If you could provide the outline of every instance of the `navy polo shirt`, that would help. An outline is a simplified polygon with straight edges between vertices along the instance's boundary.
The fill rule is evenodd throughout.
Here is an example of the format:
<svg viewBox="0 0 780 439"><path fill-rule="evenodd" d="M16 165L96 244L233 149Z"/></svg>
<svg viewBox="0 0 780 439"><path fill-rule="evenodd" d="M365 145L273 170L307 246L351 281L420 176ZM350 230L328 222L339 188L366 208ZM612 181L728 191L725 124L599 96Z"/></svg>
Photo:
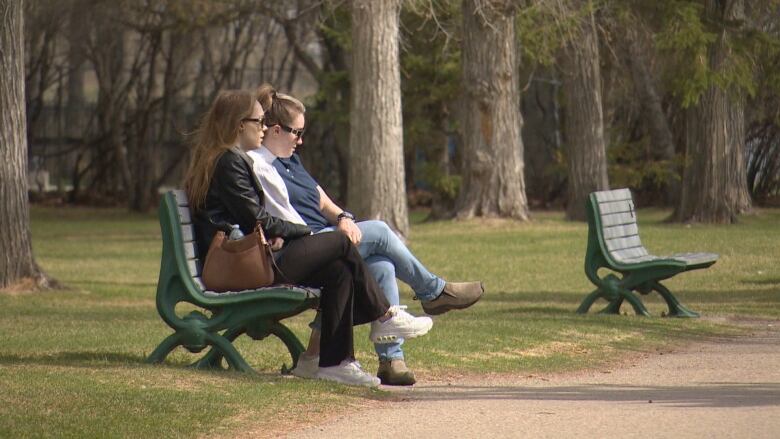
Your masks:
<svg viewBox="0 0 780 439"><path fill-rule="evenodd" d="M273 165L281 176L287 188L291 205L300 215L307 224L315 233L322 229L330 226L329 222L323 215L320 209L320 195L317 189L318 184L302 165L298 154L294 154L289 158L278 158L273 161Z"/></svg>

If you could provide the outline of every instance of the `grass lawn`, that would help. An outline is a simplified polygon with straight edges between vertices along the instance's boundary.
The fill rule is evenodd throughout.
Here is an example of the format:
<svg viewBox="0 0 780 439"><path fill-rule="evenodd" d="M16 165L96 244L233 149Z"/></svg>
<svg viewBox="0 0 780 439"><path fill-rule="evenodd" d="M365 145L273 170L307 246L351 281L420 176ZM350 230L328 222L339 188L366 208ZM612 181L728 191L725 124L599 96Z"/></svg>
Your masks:
<svg viewBox="0 0 780 439"><path fill-rule="evenodd" d="M0 437L128 437L231 436L248 428L260 435L270 425L283 426L312 421L346 407L391 397L385 392L282 377L278 373L282 364L291 362L281 342L270 338L260 342L239 339L239 349L260 373L256 375L195 371L184 367L198 357L179 350L162 366L145 365L142 360L170 331L156 313L154 298L161 250L157 217L128 214L119 210L34 208L32 213L35 253L40 264L71 289L44 293L0 294ZM506 373L527 374L594 367L636 353L707 336L741 334L737 319L780 319L780 208L758 212L734 226L689 226L663 224L667 211L641 209L639 213L642 241L653 252L713 251L722 257L711 269L682 274L665 282L683 304L705 316L695 320L573 314L579 303L592 288L582 272L587 225L565 222L559 212L537 213L530 224L490 221L419 223L413 225L411 248L432 271L450 280L484 280L488 292L475 308L437 317L431 334L404 345L408 363L422 380L460 373ZM377 367L365 326L356 329L358 358L369 371ZM290 319L289 324L304 341L312 312ZM666 309L659 297L642 297L654 316ZM403 285L403 300L414 314L422 311Z"/></svg>

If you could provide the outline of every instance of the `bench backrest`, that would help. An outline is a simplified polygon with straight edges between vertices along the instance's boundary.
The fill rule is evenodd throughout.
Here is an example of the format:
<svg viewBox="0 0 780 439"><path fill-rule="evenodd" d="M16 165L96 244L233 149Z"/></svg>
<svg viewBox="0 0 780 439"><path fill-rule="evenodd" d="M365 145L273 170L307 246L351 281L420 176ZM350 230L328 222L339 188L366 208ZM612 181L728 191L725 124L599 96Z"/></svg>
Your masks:
<svg viewBox="0 0 780 439"><path fill-rule="evenodd" d="M597 234L603 252L608 259L619 264L643 262L654 258L643 245L640 239L634 204L629 188L615 190L592 192L589 197L589 225Z"/></svg>
<svg viewBox="0 0 780 439"><path fill-rule="evenodd" d="M182 240L182 246L188 269L189 274L200 291L205 291L206 289L200 277L202 272L203 261L200 260L195 234L194 226L192 222L188 199L186 193L182 190L174 190L170 192L175 200L178 217L178 223Z"/></svg>

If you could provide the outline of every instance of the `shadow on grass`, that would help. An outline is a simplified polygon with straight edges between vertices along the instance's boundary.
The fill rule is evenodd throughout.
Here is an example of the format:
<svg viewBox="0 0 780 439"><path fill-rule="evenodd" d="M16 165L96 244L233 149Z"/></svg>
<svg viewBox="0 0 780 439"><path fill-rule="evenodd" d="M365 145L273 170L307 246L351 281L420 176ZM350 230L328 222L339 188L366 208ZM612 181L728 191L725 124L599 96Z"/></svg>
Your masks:
<svg viewBox="0 0 780 439"><path fill-rule="evenodd" d="M464 400L492 400L605 402L646 403L650 401L663 406L686 407L709 407L714 408L780 406L780 383L728 383L714 382L683 386L659 386L595 385L539 387L501 386L433 386L416 389L414 399L433 401Z"/></svg>
<svg viewBox="0 0 780 439"><path fill-rule="evenodd" d="M675 296L682 301L697 301L709 303L732 303L749 301L770 302L780 303L780 289L770 287L758 289L705 290L695 290L676 288L670 288ZM578 306L581 302L592 290L584 290L580 293L574 292L536 292L527 290L486 294L480 301L484 303L499 302L510 303L514 302L533 303L559 303L563 306ZM754 281L758 285L773 285L773 281ZM641 299L649 296L660 297L657 293L652 292L647 295L640 295Z"/></svg>
<svg viewBox="0 0 780 439"><path fill-rule="evenodd" d="M741 282L746 284L761 285L776 285L780 286L780 276L779 278L759 279L742 279Z"/></svg>
<svg viewBox="0 0 780 439"><path fill-rule="evenodd" d="M74 281L68 281L68 285L77 285L81 286L94 285L119 286L126 286L147 288L156 289L158 283L154 282L134 282L112 281L99 280L85 279L86 280Z"/></svg>
<svg viewBox="0 0 780 439"><path fill-rule="evenodd" d="M39 355L16 355L0 354L0 364L5 365L22 365L26 364L47 365L67 366L76 367L114 367L118 365L125 365L132 364L139 365L144 364L145 357L136 354L104 352L98 352L79 351L75 352L62 352L49 355L45 354Z"/></svg>

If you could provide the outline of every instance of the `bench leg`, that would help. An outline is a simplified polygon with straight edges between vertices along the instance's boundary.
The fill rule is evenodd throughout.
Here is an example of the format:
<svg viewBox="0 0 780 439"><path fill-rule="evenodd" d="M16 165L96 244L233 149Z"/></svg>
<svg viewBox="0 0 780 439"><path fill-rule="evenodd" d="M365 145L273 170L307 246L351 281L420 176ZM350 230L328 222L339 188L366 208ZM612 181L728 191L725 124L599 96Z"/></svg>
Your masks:
<svg viewBox="0 0 780 439"><path fill-rule="evenodd" d="M596 300L603 296L603 292L601 288L597 288L597 289L590 293L583 301L579 307L576 312L579 314L586 314L590 308Z"/></svg>
<svg viewBox="0 0 780 439"><path fill-rule="evenodd" d="M634 310L637 316L638 315L649 317L650 315L646 308L639 297L631 291L626 290L621 293L622 297L630 303Z"/></svg>
<svg viewBox="0 0 780 439"><path fill-rule="evenodd" d="M224 356L220 350L213 347L202 358L191 365L191 367L202 369L218 369L222 370L226 369L222 365L222 360ZM232 343L236 338L245 332L245 328L234 328L226 331L223 337Z"/></svg>
<svg viewBox="0 0 780 439"><path fill-rule="evenodd" d="M599 312L602 314L619 314L621 305L625 299L632 307L637 315L649 317L650 314L638 296L629 290L620 290L618 297L610 301L609 305Z"/></svg>
<svg viewBox="0 0 780 439"><path fill-rule="evenodd" d="M206 367L211 366L211 361L216 361L217 365L223 356L228 363L230 369L236 371L249 373L254 372L253 367L249 366L241 355L232 344L232 340L227 338L228 336L237 337L240 333L234 335L230 331L224 336L217 334L207 334L208 343L213 346L211 351L201 360L194 364L195 367ZM216 350L217 352L212 355L218 356L215 360L208 359ZM201 362L206 359L205 363L201 366Z"/></svg>
<svg viewBox="0 0 780 439"><path fill-rule="evenodd" d="M158 346L149 356L146 360L147 363L162 363L170 352L181 344L182 340L182 335L179 333L174 333L164 339Z"/></svg>
<svg viewBox="0 0 780 439"><path fill-rule="evenodd" d="M224 355L222 351L215 346L202 358L193 364L192 367L206 369L224 369L221 364L223 356L226 358L231 368L240 371L254 371L243 359L237 351L233 348L232 343L237 337L247 332L247 328L243 327L241 328L233 328L226 331L222 338L226 339L237 356L239 361L235 362L240 365L235 367L231 362L230 358ZM262 333L275 335L285 344L291 356L292 362L292 366L288 368L285 364L281 370L282 374L288 374L296 367L299 357L304 350L304 347L295 334L288 328L284 325L278 322L274 322L270 324L264 322L261 326L261 331L254 331L253 336L260 340L266 336ZM240 366L242 362L247 368Z"/></svg>
<svg viewBox="0 0 780 439"><path fill-rule="evenodd" d="M270 328L270 332L281 340L287 348L292 358L292 366L288 368L284 365L282 365L281 373L285 375L290 373L297 365L298 360L300 356L304 351L304 347L295 334L288 328L280 322L275 322Z"/></svg>
<svg viewBox="0 0 780 439"><path fill-rule="evenodd" d="M680 304L674 295L664 286L659 282L653 282L652 288L660 294L667 303L669 310L667 315L671 317L690 318L698 318L700 315Z"/></svg>
<svg viewBox="0 0 780 439"><path fill-rule="evenodd" d="M617 297L616 299L610 300L607 306L597 313L602 314L611 314L618 315L620 312L620 308L624 300L625 299L621 297Z"/></svg>

